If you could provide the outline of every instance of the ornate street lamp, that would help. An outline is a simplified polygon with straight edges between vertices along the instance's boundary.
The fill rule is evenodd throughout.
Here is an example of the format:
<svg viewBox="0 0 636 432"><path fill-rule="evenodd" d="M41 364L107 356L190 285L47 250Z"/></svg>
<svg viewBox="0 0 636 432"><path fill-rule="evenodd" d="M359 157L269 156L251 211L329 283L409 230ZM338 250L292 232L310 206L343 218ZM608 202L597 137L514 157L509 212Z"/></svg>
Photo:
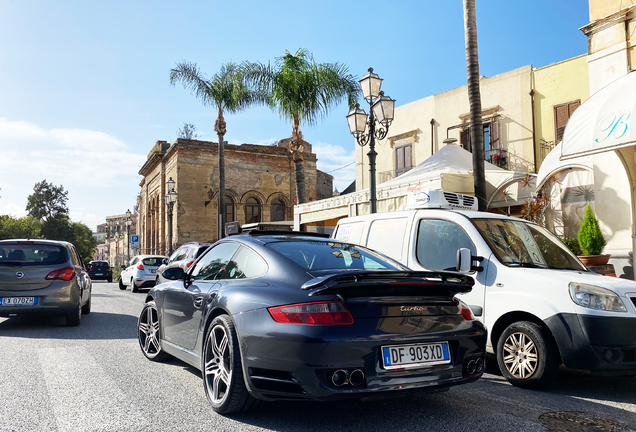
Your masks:
<svg viewBox="0 0 636 432"><path fill-rule="evenodd" d="M126 221L125 221L127 237L127 262L130 261L130 228L132 224L131 213L129 209L128 209L126 213Z"/></svg>
<svg viewBox="0 0 636 432"><path fill-rule="evenodd" d="M178 198L178 194L174 189L175 183L170 176L170 178L166 184L168 192L164 197L164 203L166 204L168 212L168 255L172 255L172 248L173 226L173 207Z"/></svg>
<svg viewBox="0 0 636 432"><path fill-rule="evenodd" d="M377 154L375 150L375 139L381 140L385 138L388 132L389 127L394 119L394 109L395 101L380 91L382 80L377 74L373 73L373 68L369 68L367 73L360 81L360 86L365 100L369 103L370 109L370 115L360 108L359 104L356 104L355 108L348 113L347 120L349 125L350 131L354 136L358 144L363 147L368 143L370 149L368 153L370 168L370 197L371 213L376 213L376 193L375 162Z"/></svg>

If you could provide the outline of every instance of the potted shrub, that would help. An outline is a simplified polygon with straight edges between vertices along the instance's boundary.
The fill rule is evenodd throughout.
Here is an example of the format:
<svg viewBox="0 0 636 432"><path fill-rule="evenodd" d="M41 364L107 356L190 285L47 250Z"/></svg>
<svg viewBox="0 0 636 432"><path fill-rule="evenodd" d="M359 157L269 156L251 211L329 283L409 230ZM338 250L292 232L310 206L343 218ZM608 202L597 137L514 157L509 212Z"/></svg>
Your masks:
<svg viewBox="0 0 636 432"><path fill-rule="evenodd" d="M607 264L610 258L609 254L602 255L601 253L606 244L606 241L600 229L599 224L589 204L586 209L585 215L578 233L578 241L582 255L578 258L587 266L598 266Z"/></svg>

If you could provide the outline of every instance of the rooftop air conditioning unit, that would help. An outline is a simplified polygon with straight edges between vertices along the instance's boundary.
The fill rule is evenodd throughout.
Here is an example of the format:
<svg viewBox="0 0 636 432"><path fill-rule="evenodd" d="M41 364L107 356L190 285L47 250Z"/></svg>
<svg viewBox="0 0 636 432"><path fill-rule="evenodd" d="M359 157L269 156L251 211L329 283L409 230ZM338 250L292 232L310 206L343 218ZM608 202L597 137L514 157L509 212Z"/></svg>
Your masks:
<svg viewBox="0 0 636 432"><path fill-rule="evenodd" d="M478 211L478 205L477 200L474 196L451 192L436 190L432 191L413 191L408 193L407 198L407 209L414 209L433 208L448 209L473 210Z"/></svg>

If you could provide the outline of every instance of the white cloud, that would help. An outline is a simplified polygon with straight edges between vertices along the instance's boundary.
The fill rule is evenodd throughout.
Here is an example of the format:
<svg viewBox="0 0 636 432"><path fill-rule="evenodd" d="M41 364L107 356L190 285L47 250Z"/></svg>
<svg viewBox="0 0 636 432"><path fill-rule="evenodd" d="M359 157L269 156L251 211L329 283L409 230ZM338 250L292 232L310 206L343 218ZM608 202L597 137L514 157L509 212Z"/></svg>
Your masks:
<svg viewBox="0 0 636 432"><path fill-rule="evenodd" d="M69 193L68 207L73 221L80 221L95 229L95 225L102 223L107 215L121 213L135 204L134 199L138 192L141 178L137 173L146 160L146 155L133 153L127 144L115 137L102 132L82 129L45 129L31 123L0 118L0 190L0 213L24 217L27 198L32 192L35 183L45 180L56 185L62 185Z"/></svg>
<svg viewBox="0 0 636 432"><path fill-rule="evenodd" d="M341 191L350 185L355 179L355 154L354 150L348 150L341 146L331 144L322 142L318 142L312 146L312 150L318 159L317 164L317 168L322 171L328 173L334 177L334 187Z"/></svg>

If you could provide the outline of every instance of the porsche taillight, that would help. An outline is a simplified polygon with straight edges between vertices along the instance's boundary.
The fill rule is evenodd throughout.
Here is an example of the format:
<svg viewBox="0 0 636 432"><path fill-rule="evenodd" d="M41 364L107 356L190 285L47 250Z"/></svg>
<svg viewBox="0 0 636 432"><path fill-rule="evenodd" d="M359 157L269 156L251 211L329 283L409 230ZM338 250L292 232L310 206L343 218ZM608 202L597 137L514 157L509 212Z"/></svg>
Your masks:
<svg viewBox="0 0 636 432"><path fill-rule="evenodd" d="M44 278L47 280L60 280L69 281L75 277L75 269L72 267L66 267L56 270L52 271Z"/></svg>
<svg viewBox="0 0 636 432"><path fill-rule="evenodd" d="M475 319L475 317L472 311L468 305L462 301L455 297L453 299L458 308L459 308L461 316L467 321L471 321Z"/></svg>
<svg viewBox="0 0 636 432"><path fill-rule="evenodd" d="M267 308L275 322L294 324L315 325L350 325L354 323L353 318L344 304L338 301L330 301L328 302L304 303Z"/></svg>

